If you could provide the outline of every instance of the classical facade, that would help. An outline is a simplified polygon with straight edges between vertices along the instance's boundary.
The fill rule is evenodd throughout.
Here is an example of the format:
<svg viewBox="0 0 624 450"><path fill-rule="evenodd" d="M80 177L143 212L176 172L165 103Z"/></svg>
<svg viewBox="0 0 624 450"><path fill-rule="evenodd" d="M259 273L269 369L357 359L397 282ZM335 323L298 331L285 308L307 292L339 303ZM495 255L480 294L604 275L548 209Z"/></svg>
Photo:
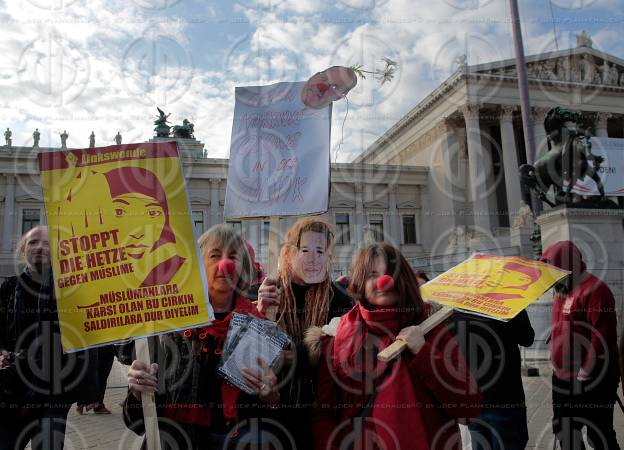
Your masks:
<svg viewBox="0 0 624 450"><path fill-rule="evenodd" d="M429 205L436 206L422 213L429 218L423 231L428 237L423 248L431 255L449 252L449 244L474 250L507 249L515 247L518 252L530 254L530 243L516 230L529 221L522 200L517 167L527 161L522 128L515 59L470 66L462 65L452 75L358 157L354 163L428 167ZM594 49L590 38L583 33L578 35L576 48L527 57L533 124L538 157L548 150L544 124L545 115L553 106L563 106L582 112L586 128L597 137L624 138L624 60Z"/></svg>
<svg viewBox="0 0 624 450"><path fill-rule="evenodd" d="M346 273L353 253L357 245L365 239L388 240L402 247L405 254L415 259L423 254L423 230L426 219L422 214L422 207L427 204L427 169L423 167L374 166L367 164L332 164L330 211L325 217L336 226L336 256L335 275ZM38 171L37 152L42 151L54 151L60 148L23 147L6 145L0 149L0 169L4 182L0 187L1 213L0 276L7 276L16 272L15 248L20 235L37 224L46 222ZM224 222L223 212L228 166L227 159L208 158L202 143L194 139L177 138L182 160L192 212L191 218L198 236L213 225ZM260 260L266 263L269 225L268 220L228 221L232 226L240 230L254 247ZM281 220L282 236L296 219L285 218ZM165 141L171 138L152 138L151 141Z"/></svg>
<svg viewBox="0 0 624 450"><path fill-rule="evenodd" d="M533 218L522 200L517 169L526 159L520 112L515 59L470 66L463 64L445 81L351 163L332 164L330 208L327 218L336 228L336 275L345 273L356 246L365 239L387 240L399 246L415 268L422 268L434 275L447 269L478 249L499 254L533 256ZM586 124L596 136L624 138L624 60L594 49L590 38L584 33L579 35L577 48L527 57L535 138L539 156L548 150L543 124L547 110L557 105L583 112ZM38 151L56 150L38 148L38 138L34 147L15 147L7 128L5 147L0 148L0 173L5 182L0 186L1 215L0 276L15 272L14 246L20 235L34 225L45 221L36 157ZM210 151L190 133L187 138L178 136L192 209L192 219L197 236L214 224L222 223L228 160L208 158ZM255 248L261 261L267 262L268 220L230 221L232 226L240 230ZM531 313L539 329L547 329L548 315L538 308ZM600 264L600 251L589 255L589 270ZM281 221L282 235L295 219L286 218ZM622 286L612 285L618 299L623 294ZM66 135L61 137L61 147L65 146ZM607 272L621 269L606 266Z"/></svg>

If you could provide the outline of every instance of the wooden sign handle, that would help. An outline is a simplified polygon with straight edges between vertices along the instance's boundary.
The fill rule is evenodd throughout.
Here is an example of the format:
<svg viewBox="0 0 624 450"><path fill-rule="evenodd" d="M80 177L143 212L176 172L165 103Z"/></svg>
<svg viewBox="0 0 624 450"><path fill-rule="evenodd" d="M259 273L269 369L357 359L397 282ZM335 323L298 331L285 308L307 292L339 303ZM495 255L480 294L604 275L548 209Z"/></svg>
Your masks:
<svg viewBox="0 0 624 450"><path fill-rule="evenodd" d="M145 442L147 450L161 450L158 421L154 394L141 393L145 430ZM151 365L148 342L147 338L135 339L135 348L137 359L145 363L149 366Z"/></svg>
<svg viewBox="0 0 624 450"><path fill-rule="evenodd" d="M453 311L451 307L444 306L439 310L425 320L419 326L423 333L426 334L438 325L446 320L452 315ZM397 340L379 353L377 357L380 361L387 362L397 357L408 345L403 341Z"/></svg>
<svg viewBox="0 0 624 450"><path fill-rule="evenodd" d="M280 231L280 220L279 216L271 216L270 219L269 235L268 250L269 253L268 258L269 263L268 272L270 277L276 278L278 271ZM265 314L268 319L275 321L277 313L277 307L271 307L266 310Z"/></svg>

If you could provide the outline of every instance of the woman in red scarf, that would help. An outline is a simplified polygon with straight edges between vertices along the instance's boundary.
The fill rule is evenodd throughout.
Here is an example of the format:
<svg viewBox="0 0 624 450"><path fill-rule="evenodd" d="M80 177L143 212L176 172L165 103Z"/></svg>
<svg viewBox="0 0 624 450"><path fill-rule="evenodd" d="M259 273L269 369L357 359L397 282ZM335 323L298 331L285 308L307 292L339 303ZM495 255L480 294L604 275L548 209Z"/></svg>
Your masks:
<svg viewBox="0 0 624 450"><path fill-rule="evenodd" d="M255 423L255 435L258 435L258 421L249 422L265 415L267 406L279 401L276 375L261 359L257 367L246 370L247 381L255 388L256 396L248 395L217 376L216 372L231 317L233 312L263 317L244 295L252 278L251 259L243 240L232 228L224 225L216 225L199 238L208 285L209 295L216 319L211 325L203 328L171 333L152 339L153 358L160 363L149 366L135 359L128 373L129 392L124 408L124 419L128 427L138 433L143 433L143 419L140 401L142 392L156 392L160 427L161 447L165 449L224 449L231 445L243 448L256 437L245 432Z"/></svg>
<svg viewBox="0 0 624 450"><path fill-rule="evenodd" d="M462 449L458 420L479 415L480 393L454 340L441 324L425 336L417 326L429 315L430 307L422 301L415 276L405 258L392 246L383 243L372 245L360 251L353 263L350 290L358 302L354 308L342 318L334 332L326 326L322 334L309 333L306 339L311 351L315 349L322 359L312 423L315 448L324 450L353 448L397 450L402 449ZM397 360L386 363L377 360L378 353L397 338L406 341L408 348Z"/></svg>

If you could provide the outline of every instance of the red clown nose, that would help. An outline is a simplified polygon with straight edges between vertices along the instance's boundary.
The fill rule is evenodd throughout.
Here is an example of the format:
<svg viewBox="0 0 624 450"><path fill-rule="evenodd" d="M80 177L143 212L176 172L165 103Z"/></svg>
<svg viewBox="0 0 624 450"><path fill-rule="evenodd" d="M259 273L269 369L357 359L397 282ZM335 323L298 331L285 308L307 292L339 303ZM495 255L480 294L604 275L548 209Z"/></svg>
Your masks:
<svg viewBox="0 0 624 450"><path fill-rule="evenodd" d="M381 291L386 292L392 290L394 287L394 279L390 276L386 274L379 277L376 282L376 288Z"/></svg>
<svg viewBox="0 0 624 450"><path fill-rule="evenodd" d="M326 92L329 89L329 85L325 83L317 83L316 86L317 90L322 94Z"/></svg>
<svg viewBox="0 0 624 450"><path fill-rule="evenodd" d="M225 275L229 275L233 273L235 270L235 262L230 259L223 259L219 261L218 266L218 271L219 271Z"/></svg>

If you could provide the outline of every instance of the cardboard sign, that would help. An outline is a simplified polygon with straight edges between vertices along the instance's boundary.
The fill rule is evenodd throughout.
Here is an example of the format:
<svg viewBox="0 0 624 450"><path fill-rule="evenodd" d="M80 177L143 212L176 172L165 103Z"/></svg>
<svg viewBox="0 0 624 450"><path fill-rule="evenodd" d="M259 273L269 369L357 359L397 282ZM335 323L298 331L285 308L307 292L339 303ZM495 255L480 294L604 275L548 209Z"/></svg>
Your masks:
<svg viewBox="0 0 624 450"><path fill-rule="evenodd" d="M330 170L330 135L331 105L321 109L312 109L305 106L301 99L301 92L305 82L283 82L267 86L237 87L235 93L235 107L231 141L228 176L224 214L226 218L238 218L299 215L325 213L328 209Z"/></svg>
<svg viewBox="0 0 624 450"><path fill-rule="evenodd" d="M38 154L50 240L51 254L63 347L68 352L108 343L206 324L213 318L203 267L191 224L185 184L175 142L134 144Z"/></svg>
<svg viewBox="0 0 624 450"><path fill-rule="evenodd" d="M604 161L599 168L598 173L603 184L606 196L624 196L624 139L608 138L598 138L592 137L590 141L592 145L592 153L603 157ZM584 180L578 180L571 192L582 195L600 195L595 181L590 176L585 176ZM594 166L593 161L589 161L590 166Z"/></svg>
<svg viewBox="0 0 624 450"><path fill-rule="evenodd" d="M423 298L451 307L473 312L497 319L507 320L514 317L560 280L569 274L568 272L544 263L513 256L505 257L483 254L476 254L422 286L420 290Z"/></svg>

